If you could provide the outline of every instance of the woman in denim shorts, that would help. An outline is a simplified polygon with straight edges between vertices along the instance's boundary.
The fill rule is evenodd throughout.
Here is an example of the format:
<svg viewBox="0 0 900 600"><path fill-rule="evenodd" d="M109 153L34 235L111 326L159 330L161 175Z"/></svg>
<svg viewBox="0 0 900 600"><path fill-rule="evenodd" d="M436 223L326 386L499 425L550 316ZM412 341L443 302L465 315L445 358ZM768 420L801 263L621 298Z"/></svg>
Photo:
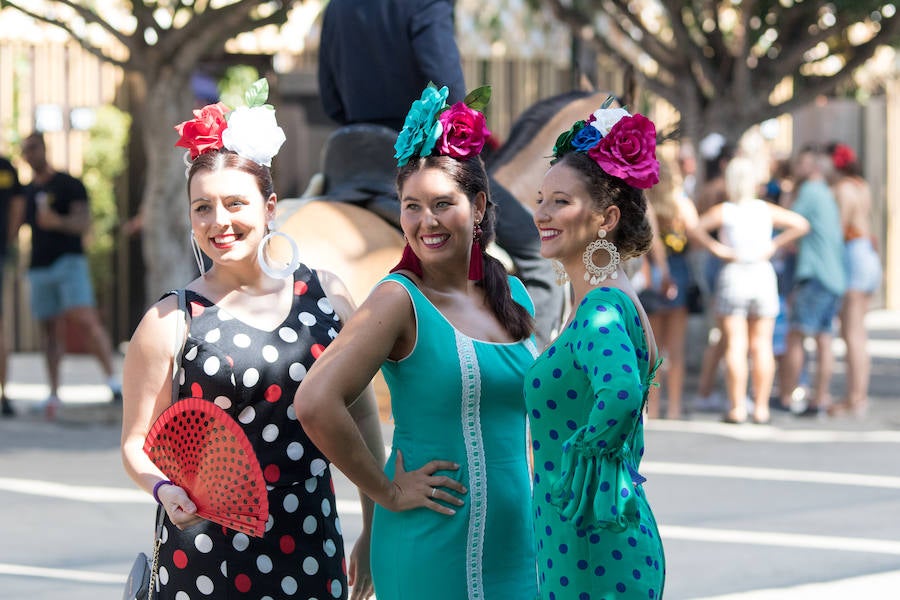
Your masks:
<svg viewBox="0 0 900 600"><path fill-rule="evenodd" d="M847 387L843 400L831 406L829 410L831 414L851 413L860 417L866 412L870 363L866 348L867 337L864 320L872 296L880 287L882 276L882 268L871 231L871 191L868 184L862 177L860 167L853 149L843 144L834 144L829 149L835 171L832 187L840 212L845 244L844 249L844 259L847 276L847 288L840 309L841 336L846 343Z"/></svg>

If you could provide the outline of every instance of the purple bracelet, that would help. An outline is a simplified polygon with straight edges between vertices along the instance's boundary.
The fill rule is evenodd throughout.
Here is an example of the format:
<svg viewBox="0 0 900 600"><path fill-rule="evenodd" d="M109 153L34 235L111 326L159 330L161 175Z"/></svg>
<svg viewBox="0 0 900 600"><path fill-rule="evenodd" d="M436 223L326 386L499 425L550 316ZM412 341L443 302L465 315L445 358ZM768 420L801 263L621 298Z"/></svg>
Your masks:
<svg viewBox="0 0 900 600"><path fill-rule="evenodd" d="M162 503L159 498L158 492L161 487L165 485L175 485L172 481L164 479L158 481L154 486L152 491L152 495L156 502L161 505Z"/></svg>

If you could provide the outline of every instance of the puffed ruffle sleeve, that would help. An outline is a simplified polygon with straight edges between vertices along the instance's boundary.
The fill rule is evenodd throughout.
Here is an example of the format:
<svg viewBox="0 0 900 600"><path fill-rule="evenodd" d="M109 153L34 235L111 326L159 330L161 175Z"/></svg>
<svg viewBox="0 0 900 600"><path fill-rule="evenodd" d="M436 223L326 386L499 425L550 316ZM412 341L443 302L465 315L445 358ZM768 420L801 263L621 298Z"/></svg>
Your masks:
<svg viewBox="0 0 900 600"><path fill-rule="evenodd" d="M626 526L628 515L635 515L636 489L645 479L638 474L628 441L639 420L644 394L640 373L638 356L644 357L644 351L636 347L628 332L621 300L604 297L581 305L571 326L579 332L567 346L573 356L573 368L565 376L587 378L593 398L593 405L586 423L580 424L563 444L559 478L551 488L551 502L565 519L578 528L588 531L599 529L623 530Z"/></svg>

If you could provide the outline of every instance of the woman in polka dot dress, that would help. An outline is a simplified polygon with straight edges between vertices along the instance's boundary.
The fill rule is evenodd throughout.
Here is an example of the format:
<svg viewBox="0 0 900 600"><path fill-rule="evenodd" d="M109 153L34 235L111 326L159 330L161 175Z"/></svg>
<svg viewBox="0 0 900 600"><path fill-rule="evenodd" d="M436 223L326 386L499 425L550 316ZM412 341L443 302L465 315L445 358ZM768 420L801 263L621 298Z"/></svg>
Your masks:
<svg viewBox="0 0 900 600"><path fill-rule="evenodd" d="M165 512L159 561L158 599L233 598L269 600L348 598L348 584L342 539L329 463L299 424L292 404L295 391L309 368L335 336L353 308L349 295L337 277L302 266L274 278L260 263L269 259L257 253L277 205L269 168L227 149L212 149L194 158L188 176L192 236L214 265L185 289L191 318L179 375L180 397L198 397L215 403L233 417L248 435L267 482L269 513L264 535L256 539L195 516L196 507L183 489L169 482L141 450L151 424L171 402L171 369L177 322L181 318L175 295L167 295L147 311L132 339L124 363L123 459L128 473L144 490L153 491ZM365 560L351 561L351 573L356 575L353 598L364 598L372 594L367 555L368 538L363 535L357 547L365 549ZM368 389L351 409L357 421L378 422L374 396ZM372 453L384 452L379 429L363 428ZM363 514L372 514L370 502Z"/></svg>
<svg viewBox="0 0 900 600"><path fill-rule="evenodd" d="M534 218L542 239L541 255L559 261L573 286L575 312L557 339L542 353L525 376L525 387L534 455L533 514L537 544L540 597L545 600L661 599L665 576L665 559L656 523L644 493L638 469L644 449L642 413L656 366L656 348L646 315L618 261L647 252L652 234L645 214L646 201L641 189L648 182L629 177L627 168L615 170L616 164L598 164L589 144L603 138L615 149L625 134L653 124L639 115L632 117L619 108L622 126L600 131L593 123L610 127L602 108L591 121L581 121L573 130L591 128L573 143L560 136L553 164L542 182ZM640 154L642 141L645 153L654 153L655 136L630 135L629 158ZM607 170L624 174L625 179L607 174ZM653 172L654 157L643 170ZM622 160L622 153L610 152L614 160Z"/></svg>

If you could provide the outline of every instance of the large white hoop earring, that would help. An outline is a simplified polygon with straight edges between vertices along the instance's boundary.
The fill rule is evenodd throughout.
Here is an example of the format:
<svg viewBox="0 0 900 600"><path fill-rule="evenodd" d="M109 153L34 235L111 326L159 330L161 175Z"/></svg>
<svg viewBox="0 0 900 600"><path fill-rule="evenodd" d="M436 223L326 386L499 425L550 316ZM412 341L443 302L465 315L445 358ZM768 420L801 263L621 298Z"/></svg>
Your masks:
<svg viewBox="0 0 900 600"><path fill-rule="evenodd" d="M190 243L191 247L199 272L201 276L205 275L206 270L202 252L192 230L189 235Z"/></svg>
<svg viewBox="0 0 900 600"><path fill-rule="evenodd" d="M263 272L270 277L283 279L291 277L300 264L299 249L293 238L287 234L274 230L271 222L269 226L270 231L261 241L258 247L257 256L259 265ZM283 269L276 269L271 266L268 261L265 248L271 239L276 236L284 238L288 243L291 249L291 258Z"/></svg>
<svg viewBox="0 0 900 600"><path fill-rule="evenodd" d="M605 239L606 235L606 230L600 229L598 233L599 238L588 245L583 255L583 261L586 271L583 279L592 285L596 285L604 281L609 277L616 279L618 275L617 271L620 261L620 256L618 251L613 243ZM609 255L609 261L605 266L601 267L597 266L593 259L593 254L601 249L605 250Z"/></svg>

